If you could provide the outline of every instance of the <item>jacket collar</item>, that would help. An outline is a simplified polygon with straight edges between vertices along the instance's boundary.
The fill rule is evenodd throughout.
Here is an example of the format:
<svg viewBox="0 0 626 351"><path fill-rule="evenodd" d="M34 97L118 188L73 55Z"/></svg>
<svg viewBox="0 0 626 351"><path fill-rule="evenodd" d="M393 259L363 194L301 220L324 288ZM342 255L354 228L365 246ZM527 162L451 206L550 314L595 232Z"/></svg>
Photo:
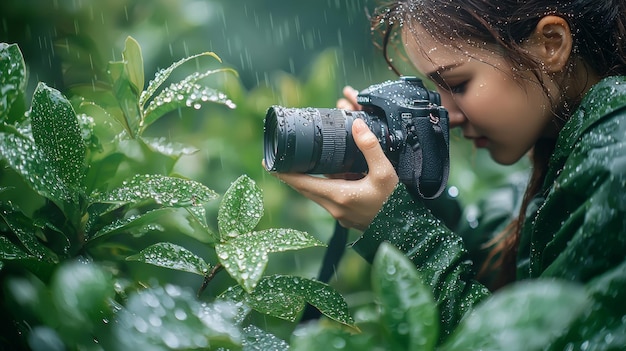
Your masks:
<svg viewBox="0 0 626 351"><path fill-rule="evenodd" d="M560 132L557 140L555 150L550 160L548 176L544 185L552 183L559 170L562 168L567 158L571 153L574 147L584 133L595 124L607 117L616 111L626 107L626 77L622 76L611 76L602 80L592 87L584 97L579 107L566 123Z"/></svg>

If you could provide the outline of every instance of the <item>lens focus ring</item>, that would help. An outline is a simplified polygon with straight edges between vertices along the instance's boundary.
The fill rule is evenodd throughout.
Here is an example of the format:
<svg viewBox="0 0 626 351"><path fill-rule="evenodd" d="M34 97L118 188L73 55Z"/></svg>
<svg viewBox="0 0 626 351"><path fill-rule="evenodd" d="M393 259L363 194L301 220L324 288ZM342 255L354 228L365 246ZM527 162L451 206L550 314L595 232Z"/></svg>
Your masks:
<svg viewBox="0 0 626 351"><path fill-rule="evenodd" d="M334 109L320 110L322 126L322 132L323 138L320 159L314 171L316 173L334 173L342 169L345 157L347 132L346 127L346 117L342 110Z"/></svg>

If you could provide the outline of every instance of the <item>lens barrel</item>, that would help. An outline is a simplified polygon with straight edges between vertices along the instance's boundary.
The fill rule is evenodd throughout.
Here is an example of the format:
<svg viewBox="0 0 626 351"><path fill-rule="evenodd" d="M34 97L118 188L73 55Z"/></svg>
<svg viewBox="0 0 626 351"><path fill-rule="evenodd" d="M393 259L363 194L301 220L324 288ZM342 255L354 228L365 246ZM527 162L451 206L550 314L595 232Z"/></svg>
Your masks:
<svg viewBox="0 0 626 351"><path fill-rule="evenodd" d="M372 122L366 112L336 109L314 108L288 108L280 106L271 106L266 113L264 129L264 154L265 166L269 171L322 174L344 173L349 172L358 173L366 171L367 166L361 153L355 145L351 132L352 124L355 118L361 118L368 122Z"/></svg>

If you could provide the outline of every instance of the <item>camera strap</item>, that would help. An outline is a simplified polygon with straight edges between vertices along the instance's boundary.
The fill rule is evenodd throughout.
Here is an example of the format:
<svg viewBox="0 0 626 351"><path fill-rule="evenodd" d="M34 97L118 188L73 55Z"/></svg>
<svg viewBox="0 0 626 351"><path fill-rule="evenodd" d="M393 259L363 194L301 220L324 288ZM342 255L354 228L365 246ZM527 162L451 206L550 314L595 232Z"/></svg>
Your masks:
<svg viewBox="0 0 626 351"><path fill-rule="evenodd" d="M437 197L442 193L446 186L449 174L449 149L445 134L439 118L431 113L427 118L414 118L405 125L407 133L406 144L400 154L397 172L399 178L407 187L411 193L424 199L432 199Z"/></svg>
<svg viewBox="0 0 626 351"><path fill-rule="evenodd" d="M335 273L341 259L346 250L347 244L348 229L340 225L336 220L333 234L328 244L318 276L318 280L327 284ZM311 305L307 304L300 321L303 322L319 318L321 316L321 312Z"/></svg>

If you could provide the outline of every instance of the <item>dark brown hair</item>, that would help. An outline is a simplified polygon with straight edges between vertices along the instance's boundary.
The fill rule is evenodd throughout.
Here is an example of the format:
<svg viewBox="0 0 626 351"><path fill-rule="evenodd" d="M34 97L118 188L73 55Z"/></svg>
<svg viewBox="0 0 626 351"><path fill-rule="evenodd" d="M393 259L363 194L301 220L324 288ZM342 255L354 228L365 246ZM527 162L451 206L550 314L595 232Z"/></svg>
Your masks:
<svg viewBox="0 0 626 351"><path fill-rule="evenodd" d="M517 68L533 72L548 98L552 99L541 78L541 65L522 49L522 44L531 34L542 17L549 15L560 16L568 22L574 42L572 57L580 57L590 69L601 78L609 76L626 74L626 0L528 0L522 2L518 0L397 0L379 7L372 19L372 32L380 36L380 46L390 67L399 75L390 58L389 53L400 26L417 23L443 45L459 40L477 45L490 45L498 47L515 72ZM521 229L529 203L542 187L550 156L554 150L555 140L540 139L534 146L532 152L533 171L523 199L519 215L498 237L489 257L480 274L497 271L499 276L489 288L496 289L515 280L517 250ZM566 120L580 102L580 98L552 107L556 119Z"/></svg>

